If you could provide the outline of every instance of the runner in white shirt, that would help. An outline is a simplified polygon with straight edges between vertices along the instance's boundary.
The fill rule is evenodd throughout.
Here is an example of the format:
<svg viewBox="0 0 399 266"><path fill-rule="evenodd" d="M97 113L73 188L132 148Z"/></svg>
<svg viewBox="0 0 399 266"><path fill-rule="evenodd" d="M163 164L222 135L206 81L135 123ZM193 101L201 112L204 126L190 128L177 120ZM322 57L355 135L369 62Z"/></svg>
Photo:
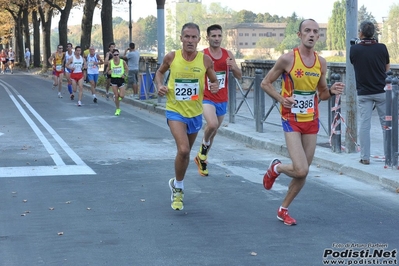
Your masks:
<svg viewBox="0 0 399 266"><path fill-rule="evenodd" d="M87 78L91 85L91 90L93 98L93 102L97 104L97 99L95 94L96 86L98 81L99 73L99 65L103 64L104 62L103 61L97 53L95 53L95 48L92 44L89 48L89 54L88 54L86 59L87 63Z"/></svg>
<svg viewBox="0 0 399 266"><path fill-rule="evenodd" d="M15 59L15 53L12 48L10 48L8 54L8 59L9 59L8 63L11 74L13 74L14 63Z"/></svg>
<svg viewBox="0 0 399 266"><path fill-rule="evenodd" d="M74 96L72 88L72 82L70 77L71 71L71 70L66 67L68 66L65 66L65 75L68 83L67 88L68 86L68 92L70 93L70 97L72 101L74 98ZM73 45L71 43L67 43L67 50L65 53L65 65L68 61L69 63L69 59L74 55L73 49Z"/></svg>
<svg viewBox="0 0 399 266"><path fill-rule="evenodd" d="M79 108L82 104L81 102L83 94L83 69L86 65L86 64L85 60L81 54L81 47L76 45L74 54L68 61L67 66L71 71L70 77L72 82L72 86L73 92L76 92L77 88L79 85L78 104Z"/></svg>

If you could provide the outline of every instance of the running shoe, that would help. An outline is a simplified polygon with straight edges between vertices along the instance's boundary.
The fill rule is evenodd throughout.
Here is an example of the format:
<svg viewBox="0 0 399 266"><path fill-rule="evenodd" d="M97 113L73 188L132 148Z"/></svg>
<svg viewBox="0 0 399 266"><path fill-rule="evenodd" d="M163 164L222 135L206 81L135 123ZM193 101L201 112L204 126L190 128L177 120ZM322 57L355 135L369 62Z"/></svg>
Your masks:
<svg viewBox="0 0 399 266"><path fill-rule="evenodd" d="M97 103L97 98L95 96L93 99L94 104L95 103Z"/></svg>
<svg viewBox="0 0 399 266"><path fill-rule="evenodd" d="M74 100L74 94L71 94L70 97L71 100Z"/></svg>
<svg viewBox="0 0 399 266"><path fill-rule="evenodd" d="M207 162L200 159L198 155L194 158L194 161L197 165L199 174L202 176L208 176L209 174L209 172L207 168Z"/></svg>
<svg viewBox="0 0 399 266"><path fill-rule="evenodd" d="M281 164L281 161L278 159L273 159L270 164L268 169L263 178L263 184L266 190L270 190L272 187L275 181L275 180L279 175L274 171L274 167L279 164Z"/></svg>
<svg viewBox="0 0 399 266"><path fill-rule="evenodd" d="M106 93L106 100L109 100L109 93Z"/></svg>
<svg viewBox="0 0 399 266"><path fill-rule="evenodd" d="M115 116L119 116L121 111L122 110L118 108L117 110L116 108L115 115Z"/></svg>
<svg viewBox="0 0 399 266"><path fill-rule="evenodd" d="M78 100L78 106L80 107L82 105L80 100L79 102Z"/></svg>
<svg viewBox="0 0 399 266"><path fill-rule="evenodd" d="M174 187L174 182L175 178L171 178L169 181L169 185L171 192L171 205L172 209L177 210L183 210L184 206L183 201L184 197L184 193L183 189L177 188Z"/></svg>
<svg viewBox="0 0 399 266"><path fill-rule="evenodd" d="M121 97L117 98L120 100L118 101L122 101L122 98Z"/></svg>
<svg viewBox="0 0 399 266"><path fill-rule="evenodd" d="M58 94L58 98L62 98L62 95L59 91Z"/></svg>
<svg viewBox="0 0 399 266"><path fill-rule="evenodd" d="M207 155L209 147L208 145L202 144L201 143L200 149L197 155L198 156L200 160L205 161L207 160Z"/></svg>
<svg viewBox="0 0 399 266"><path fill-rule="evenodd" d="M290 225L288 226L295 225L296 225L296 220L289 215L288 213L288 209L279 208L277 215L277 219L278 219L283 222L284 222L285 225Z"/></svg>

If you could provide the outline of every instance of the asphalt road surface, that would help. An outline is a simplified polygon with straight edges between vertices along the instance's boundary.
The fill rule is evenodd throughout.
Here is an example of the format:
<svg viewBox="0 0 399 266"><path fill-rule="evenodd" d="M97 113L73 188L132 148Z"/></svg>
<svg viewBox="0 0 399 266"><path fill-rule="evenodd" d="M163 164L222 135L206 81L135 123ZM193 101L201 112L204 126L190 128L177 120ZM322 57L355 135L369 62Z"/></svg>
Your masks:
<svg viewBox="0 0 399 266"><path fill-rule="evenodd" d="M183 211L173 211L170 206L170 192L167 181L175 175L173 166L176 149L164 117L123 103L121 117L114 117L114 103L100 96L97 104L93 102L87 91L79 108L76 100L71 102L64 86L64 97L60 99L52 88L51 80L15 71L13 75L0 75L0 190L0 266L48 265L137 265L141 266L180 265L330 265L334 263L342 265L380 265L384 260L392 265L398 265L396 251L399 247L398 226L399 195L373 184L367 184L313 165L304 188L290 208L290 213L299 223L295 226L287 226L276 219L276 212L287 190L290 179L283 175L278 178L272 190L266 191L262 185L262 177L269 163L276 155L266 150L257 149L218 135L209 155L209 177L201 177L191 159L185 181L185 206ZM202 134L201 130L192 153L192 159L198 148ZM279 157L284 163L290 160Z"/></svg>

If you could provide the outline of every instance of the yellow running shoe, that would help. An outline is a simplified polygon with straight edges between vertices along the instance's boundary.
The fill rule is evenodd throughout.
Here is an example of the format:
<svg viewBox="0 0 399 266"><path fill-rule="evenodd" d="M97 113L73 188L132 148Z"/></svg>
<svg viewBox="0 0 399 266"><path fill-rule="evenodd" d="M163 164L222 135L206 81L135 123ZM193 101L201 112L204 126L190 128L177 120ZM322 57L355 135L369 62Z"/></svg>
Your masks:
<svg viewBox="0 0 399 266"><path fill-rule="evenodd" d="M207 155L209 147L210 146L204 145L206 144L201 144L200 149L197 155L198 156L200 160L205 161L207 160Z"/></svg>
<svg viewBox="0 0 399 266"><path fill-rule="evenodd" d="M194 158L194 162L197 164L198 168L198 171L201 176L208 176L209 172L207 168L207 162L200 159L198 155Z"/></svg>
<svg viewBox="0 0 399 266"><path fill-rule="evenodd" d="M115 114L115 116L119 116L121 111L120 109L116 109Z"/></svg>
<svg viewBox="0 0 399 266"><path fill-rule="evenodd" d="M171 208L175 210L183 210L184 206L183 201L184 197L184 193L183 189L177 188L174 187L174 182L175 178L171 178L169 181L169 185L171 192Z"/></svg>

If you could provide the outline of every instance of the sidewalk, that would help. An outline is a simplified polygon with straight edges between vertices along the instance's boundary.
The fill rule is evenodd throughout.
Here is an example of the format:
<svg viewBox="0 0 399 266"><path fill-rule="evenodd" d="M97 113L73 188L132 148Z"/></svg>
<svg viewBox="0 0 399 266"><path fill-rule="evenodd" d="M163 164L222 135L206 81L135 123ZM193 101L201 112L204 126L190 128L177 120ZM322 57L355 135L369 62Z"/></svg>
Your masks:
<svg viewBox="0 0 399 266"><path fill-rule="evenodd" d="M347 153L345 150L345 135L346 129L344 124L341 124L342 153L336 153L332 151L329 141L328 129L330 126L328 123L328 104L326 100L319 104L320 110L320 118L321 124L318 136L316 151L312 165L317 167L324 168L334 171L340 174L344 177L349 176L363 181L380 185L395 193L399 193L399 169L385 168L384 152L382 134L376 110L373 112L371 132L371 152L370 165L359 164L360 156L359 152L353 153ZM235 123L229 123L229 113L226 114L223 125L219 129L218 134L244 143L253 147L264 149L266 154L269 151L288 158L288 153L285 143L284 135L281 126L280 115L277 109L273 107L268 118L264 122L263 133L256 132L255 121L252 116L253 104L253 99L252 92L248 94L246 101L243 101L243 94L237 89L237 108L242 101L242 105L235 116ZM159 114L164 115L166 98L157 99L135 100L129 95L123 99L123 102ZM341 115L346 119L345 104L345 97L343 96L341 104L342 108ZM272 105L271 98L266 95L266 113ZM98 87L96 91L105 98L105 89ZM89 89L89 84L84 84L85 89Z"/></svg>

